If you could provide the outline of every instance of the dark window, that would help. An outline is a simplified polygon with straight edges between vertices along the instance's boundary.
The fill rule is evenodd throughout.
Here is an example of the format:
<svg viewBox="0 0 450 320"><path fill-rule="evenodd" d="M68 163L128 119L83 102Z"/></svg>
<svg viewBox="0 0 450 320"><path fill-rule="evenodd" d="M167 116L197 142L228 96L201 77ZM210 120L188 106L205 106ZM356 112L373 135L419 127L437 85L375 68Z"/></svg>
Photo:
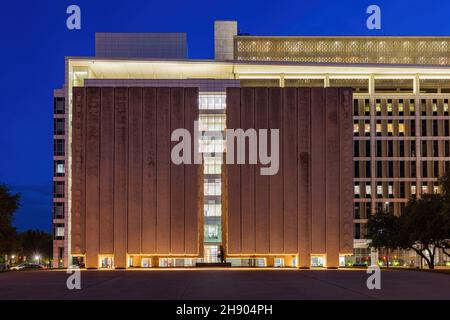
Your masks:
<svg viewBox="0 0 450 320"><path fill-rule="evenodd" d="M450 135L449 132L449 120L445 120L444 123L444 134L445 136L449 136Z"/></svg>
<svg viewBox="0 0 450 320"><path fill-rule="evenodd" d="M355 178L359 178L360 177L359 166L359 161L355 161L354 164L354 176Z"/></svg>
<svg viewBox="0 0 450 320"><path fill-rule="evenodd" d="M415 136L416 135L415 120L411 120L410 123L410 134L411 136Z"/></svg>
<svg viewBox="0 0 450 320"><path fill-rule="evenodd" d="M355 227L354 233L355 239L361 239L360 226L360 224L359 223L355 223L354 227Z"/></svg>
<svg viewBox="0 0 450 320"><path fill-rule="evenodd" d="M358 157L360 156L359 149L359 141L357 140L355 141L354 142L354 157Z"/></svg>
<svg viewBox="0 0 450 320"><path fill-rule="evenodd" d="M449 157L450 155L450 143L448 140L444 142L444 147L445 157Z"/></svg>
<svg viewBox="0 0 450 320"><path fill-rule="evenodd" d="M399 192L400 194L399 193L400 198L405 198L405 184L404 182L400 182L399 185Z"/></svg>
<svg viewBox="0 0 450 320"><path fill-rule="evenodd" d="M354 116L358 116L359 114L359 102L356 98L354 101L354 107L353 105L354 111Z"/></svg>
<svg viewBox="0 0 450 320"><path fill-rule="evenodd" d="M415 141L411 141L411 156L414 157L416 156L416 145Z"/></svg>
<svg viewBox="0 0 450 320"><path fill-rule="evenodd" d="M401 140L399 142L399 155L400 157L404 157L405 154L404 149L405 149L404 146L404 142L405 141Z"/></svg>
<svg viewBox="0 0 450 320"><path fill-rule="evenodd" d="M365 176L367 177L371 177L371 170L370 161L366 161L365 168L366 166L366 168L365 172L366 170Z"/></svg>
<svg viewBox="0 0 450 320"><path fill-rule="evenodd" d="M64 181L55 181L54 183L53 190L53 194L54 198L64 198Z"/></svg>
<svg viewBox="0 0 450 320"><path fill-rule="evenodd" d="M64 98L58 97L59 98L54 98L54 114L65 114L65 103Z"/></svg>
<svg viewBox="0 0 450 320"><path fill-rule="evenodd" d="M422 177L427 178L428 176L428 172L427 163L426 161L422 161Z"/></svg>
<svg viewBox="0 0 450 320"><path fill-rule="evenodd" d="M427 141L422 141L422 157L427 157Z"/></svg>
<svg viewBox="0 0 450 320"><path fill-rule="evenodd" d="M405 177L405 173L404 166L405 168L404 164L404 161L399 161L399 175L401 178Z"/></svg>
<svg viewBox="0 0 450 320"><path fill-rule="evenodd" d="M354 210L354 219L360 219L360 205L359 203L355 203Z"/></svg>
<svg viewBox="0 0 450 320"><path fill-rule="evenodd" d="M421 126L422 124L421 131L422 136L426 136L427 134L427 127L426 120L422 120Z"/></svg>
<svg viewBox="0 0 450 320"><path fill-rule="evenodd" d="M416 161L411 161L411 169L410 176L414 178L416 177Z"/></svg>
<svg viewBox="0 0 450 320"><path fill-rule="evenodd" d="M65 146L64 142L66 142L62 139L58 139L54 140L54 155L57 156L64 156L65 154Z"/></svg>
<svg viewBox="0 0 450 320"><path fill-rule="evenodd" d="M433 173L435 178L439 178L439 163L438 161L434 161L433 164Z"/></svg>
<svg viewBox="0 0 450 320"><path fill-rule="evenodd" d="M433 123L433 136L438 136L438 122L437 120L433 120L432 125Z"/></svg>
<svg viewBox="0 0 450 320"><path fill-rule="evenodd" d="M392 178L393 176L393 161L388 161L388 177Z"/></svg>
<svg viewBox="0 0 450 320"><path fill-rule="evenodd" d="M64 219L64 202L54 202L53 205L53 215L55 219Z"/></svg>
<svg viewBox="0 0 450 320"><path fill-rule="evenodd" d="M371 154L370 149L371 149L370 144L370 140L366 140L365 143L365 155L366 157L370 157Z"/></svg>
<svg viewBox="0 0 450 320"><path fill-rule="evenodd" d="M393 157L393 142L394 141L390 140L388 142L387 140L388 146L388 157Z"/></svg>
<svg viewBox="0 0 450 320"><path fill-rule="evenodd" d="M377 157L381 157L382 155L382 141L378 141L376 142L377 148Z"/></svg>
<svg viewBox="0 0 450 320"><path fill-rule="evenodd" d="M377 161L376 164L377 173L377 177L380 178L382 177L382 161Z"/></svg>
<svg viewBox="0 0 450 320"><path fill-rule="evenodd" d="M438 141L433 141L433 155L434 157L438 157L439 156L438 153L439 155Z"/></svg>
<svg viewBox="0 0 450 320"><path fill-rule="evenodd" d="M54 119L54 135L64 135L65 131L65 119L57 118L58 119Z"/></svg>

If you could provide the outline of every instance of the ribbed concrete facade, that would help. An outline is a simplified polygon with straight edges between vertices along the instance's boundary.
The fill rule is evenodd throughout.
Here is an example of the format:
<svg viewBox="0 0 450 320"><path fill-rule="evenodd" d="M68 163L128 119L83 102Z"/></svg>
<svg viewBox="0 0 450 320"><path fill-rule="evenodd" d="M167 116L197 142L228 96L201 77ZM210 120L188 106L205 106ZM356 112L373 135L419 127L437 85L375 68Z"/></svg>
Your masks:
<svg viewBox="0 0 450 320"><path fill-rule="evenodd" d="M198 88L125 88L75 87L73 91L72 188L72 255L85 255L86 267L98 268L100 256L113 256L115 268L127 268L127 257L131 255L148 256L170 256L185 257L202 255L202 232L201 228L203 191L202 171L199 165L176 165L171 162L170 155L172 147L171 132L177 128L186 128L193 134L194 120L198 119Z"/></svg>
<svg viewBox="0 0 450 320"><path fill-rule="evenodd" d="M260 175L260 165L226 165L225 175L226 183L224 197L228 256L245 256L292 255L297 257L299 267L310 267L311 255L326 255L326 267L339 267L339 254L351 254L353 248L352 137L352 90L336 88L227 88L227 129L280 129L280 166L277 174L270 176Z"/></svg>

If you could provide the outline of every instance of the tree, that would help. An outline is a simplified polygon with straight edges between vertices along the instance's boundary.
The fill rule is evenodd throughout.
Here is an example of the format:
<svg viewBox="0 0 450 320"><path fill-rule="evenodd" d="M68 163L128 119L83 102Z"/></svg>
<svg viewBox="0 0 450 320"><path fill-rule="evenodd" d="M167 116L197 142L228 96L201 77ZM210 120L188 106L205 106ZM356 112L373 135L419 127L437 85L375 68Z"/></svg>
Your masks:
<svg viewBox="0 0 450 320"><path fill-rule="evenodd" d="M13 216L15 212L20 206L20 194L12 194L9 188L5 184L0 184L0 253L2 256L11 253L16 250L18 245L17 238L17 232L12 223L13 221Z"/></svg>
<svg viewBox="0 0 450 320"><path fill-rule="evenodd" d="M399 241L398 237L400 225L399 224L399 218L391 212L386 212L380 209L376 214L369 216L367 227L367 237L372 240L368 246L378 249L387 249L387 265L389 268L389 251L396 250L399 246Z"/></svg>
<svg viewBox="0 0 450 320"><path fill-rule="evenodd" d="M430 269L434 269L434 261L437 248L441 247L449 236L446 225L446 216L443 210L445 203L445 197L441 194L423 194L420 199L411 199L407 204L403 213L399 219L399 225L398 244L401 249L412 249L425 260Z"/></svg>
<svg viewBox="0 0 450 320"><path fill-rule="evenodd" d="M35 255L39 255L41 259L50 259L52 256L52 245L53 237L48 233L43 231L37 230L28 230L19 234L19 236L22 250L22 254L33 259Z"/></svg>

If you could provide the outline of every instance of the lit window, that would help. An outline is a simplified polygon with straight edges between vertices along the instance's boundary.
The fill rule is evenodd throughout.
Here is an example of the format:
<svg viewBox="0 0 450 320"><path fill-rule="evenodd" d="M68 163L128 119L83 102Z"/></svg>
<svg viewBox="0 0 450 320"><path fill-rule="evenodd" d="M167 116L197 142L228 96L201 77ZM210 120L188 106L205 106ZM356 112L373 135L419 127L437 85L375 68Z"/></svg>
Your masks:
<svg viewBox="0 0 450 320"><path fill-rule="evenodd" d="M440 189L438 185L434 185L433 188L433 192L436 194L440 193Z"/></svg>
<svg viewBox="0 0 450 320"><path fill-rule="evenodd" d="M205 94L201 93L203 94L199 94L199 108L202 110L212 110L225 109L226 107L226 98L225 94Z"/></svg>
<svg viewBox="0 0 450 320"><path fill-rule="evenodd" d="M403 122L400 122L399 125L399 133L400 135L404 135L405 131L405 126Z"/></svg>
<svg viewBox="0 0 450 320"><path fill-rule="evenodd" d="M359 133L359 125L356 121L356 123L354 123L354 128L353 126L354 131L354 135L358 135Z"/></svg>
<svg viewBox="0 0 450 320"><path fill-rule="evenodd" d="M390 196L393 195L393 186L392 185L388 185L388 193Z"/></svg>
<svg viewBox="0 0 450 320"><path fill-rule="evenodd" d="M427 194L428 192L428 186L426 185L422 185L422 192L423 194Z"/></svg>
<svg viewBox="0 0 450 320"><path fill-rule="evenodd" d="M366 184L365 188L366 194L366 195L370 195L371 193L371 185L370 184Z"/></svg>
<svg viewBox="0 0 450 320"><path fill-rule="evenodd" d="M378 196L382 196L383 192L383 190L382 185L377 185L377 194Z"/></svg>
<svg viewBox="0 0 450 320"><path fill-rule="evenodd" d="M376 112L377 114L381 114L381 103L378 99L376 102Z"/></svg>
<svg viewBox="0 0 450 320"><path fill-rule="evenodd" d="M392 114L392 104L391 100L388 100L387 106L387 110L388 114Z"/></svg>
<svg viewBox="0 0 450 320"><path fill-rule="evenodd" d="M392 122L389 122L387 125L387 130L389 135L392 135L393 133L393 126Z"/></svg>
<svg viewBox="0 0 450 320"><path fill-rule="evenodd" d="M364 128L365 133L366 135L370 134L370 123L365 123Z"/></svg>
<svg viewBox="0 0 450 320"><path fill-rule="evenodd" d="M404 110L404 106L403 102L399 102L398 107L399 114L403 114Z"/></svg>
<svg viewBox="0 0 450 320"><path fill-rule="evenodd" d="M359 184L355 184L357 185L354 185L354 194L355 196L359 196L360 194L360 188Z"/></svg>
<svg viewBox="0 0 450 320"><path fill-rule="evenodd" d="M412 195L416 195L416 185L411 185L411 193Z"/></svg>
<svg viewBox="0 0 450 320"><path fill-rule="evenodd" d="M381 123L377 123L376 126L376 132L377 134L381 134L382 130L382 126Z"/></svg>
<svg viewBox="0 0 450 320"><path fill-rule="evenodd" d="M206 180L204 184L204 195L209 196L217 196L221 195L221 180L219 179L215 179L213 180Z"/></svg>
<svg viewBox="0 0 450 320"><path fill-rule="evenodd" d="M214 201L210 201L207 203L205 203L204 208L204 215L207 216L221 216L221 204Z"/></svg>
<svg viewBox="0 0 450 320"><path fill-rule="evenodd" d="M56 238L57 237L63 237L64 235L64 227L57 227L55 231Z"/></svg>

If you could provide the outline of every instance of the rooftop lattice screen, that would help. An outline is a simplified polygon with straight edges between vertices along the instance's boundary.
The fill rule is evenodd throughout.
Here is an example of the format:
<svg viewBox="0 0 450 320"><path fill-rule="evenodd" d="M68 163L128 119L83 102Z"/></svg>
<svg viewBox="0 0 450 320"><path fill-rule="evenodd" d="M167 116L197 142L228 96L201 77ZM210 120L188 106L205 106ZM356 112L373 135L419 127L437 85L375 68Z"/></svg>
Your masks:
<svg viewBox="0 0 450 320"><path fill-rule="evenodd" d="M323 63L354 63L377 64L401 64L424 65L450 65L450 37L444 37L316 37L263 37L241 36L235 38L235 59L242 61L277 61Z"/></svg>

